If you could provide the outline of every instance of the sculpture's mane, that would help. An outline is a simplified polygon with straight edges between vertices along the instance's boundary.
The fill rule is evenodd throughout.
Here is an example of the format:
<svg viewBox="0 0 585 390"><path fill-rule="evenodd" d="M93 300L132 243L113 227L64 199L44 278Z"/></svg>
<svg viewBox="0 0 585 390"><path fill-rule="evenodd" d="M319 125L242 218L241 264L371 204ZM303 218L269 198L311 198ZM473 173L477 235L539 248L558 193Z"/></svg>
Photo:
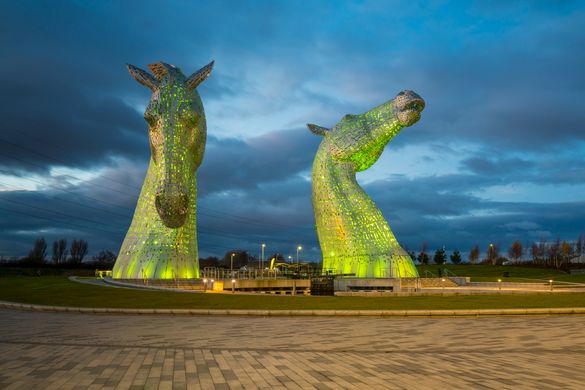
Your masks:
<svg viewBox="0 0 585 390"><path fill-rule="evenodd" d="M176 75L181 74L181 70L173 65L162 62L157 63L149 64L148 67L152 72L155 77L160 81L167 79L171 81L175 78Z"/></svg>

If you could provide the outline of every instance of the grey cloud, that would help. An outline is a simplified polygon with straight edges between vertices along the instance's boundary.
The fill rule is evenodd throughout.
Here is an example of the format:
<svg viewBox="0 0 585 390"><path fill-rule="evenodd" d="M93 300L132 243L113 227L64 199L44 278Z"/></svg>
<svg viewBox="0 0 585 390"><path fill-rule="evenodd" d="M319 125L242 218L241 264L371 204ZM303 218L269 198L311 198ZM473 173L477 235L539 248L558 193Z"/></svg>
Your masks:
<svg viewBox="0 0 585 390"><path fill-rule="evenodd" d="M313 135L306 129L300 129L274 131L263 135L242 140L209 138L203 163L198 174L199 181L206 184L200 186L200 192L204 197L213 192L234 189L252 189L257 187L259 183L282 180L289 177L310 169L314 155L321 140Z"/></svg>
<svg viewBox="0 0 585 390"><path fill-rule="evenodd" d="M389 99L402 89L415 89L428 103L420 122L392 142L392 149L407 145L431 145L431 152L421 158L438 161L446 154L459 153L453 144L464 143L476 152L465 152L459 173L413 179L407 174L367 184L366 190L377 201L401 242L416 249L422 240L463 250L476 240L485 243L503 236L536 238L542 234L574 236L584 221L581 203L492 203L472 194L485 188L519 181L538 184L579 183L583 177L584 115L579 103L584 99L583 9L575 3L518 5L503 1L495 8L475 4L464 9L465 19L449 11L456 3L432 2L426 4L375 2L312 3L299 8L298 2L242 2L156 3L139 8L131 4L67 2L49 3L23 1L2 3L0 11L6 18L0 26L0 43L7 54L0 65L2 139L41 152L42 156L0 142L1 171L26 177L32 171L43 174L52 166L106 169L102 176L78 186L65 176L50 178L55 187L41 188L35 196L26 193L0 194L38 206L111 223L112 229L126 231L149 157L146 126L135 108L146 105L150 93L131 79L123 66L127 61L139 66L160 60L176 64L187 73L215 58L217 63L212 77L201 86L205 107L217 117L208 117L210 141L199 173L201 248L208 253L220 253L233 247L254 248L261 239L274 239L271 247L283 252L299 241L318 256L310 203L310 184L305 178L320 140L299 126L309 121L330 127L346 113L361 113ZM24 253L36 235L87 234L91 248L117 250L124 232L108 234L67 226L72 220L45 213L53 221L2 212L0 247ZM56 196L92 205L85 195L119 205L100 207L121 213L120 217L60 201ZM234 139L214 138L216 122L226 118L237 124L222 130ZM0 207L35 214L34 210L0 201ZM279 126L261 118L277 118ZM258 126L247 126L250 121L263 122ZM11 154L26 162L1 156ZM573 149L573 158L561 152Z"/></svg>

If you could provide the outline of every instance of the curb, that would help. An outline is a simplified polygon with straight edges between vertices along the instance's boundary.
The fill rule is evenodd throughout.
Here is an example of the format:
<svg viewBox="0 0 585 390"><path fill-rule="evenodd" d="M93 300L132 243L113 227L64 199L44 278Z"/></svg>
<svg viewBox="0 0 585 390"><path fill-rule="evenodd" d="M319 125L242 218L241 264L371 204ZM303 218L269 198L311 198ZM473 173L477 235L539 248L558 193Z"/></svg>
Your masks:
<svg viewBox="0 0 585 390"><path fill-rule="evenodd" d="M76 313L87 314L119 314L142 315L208 315L231 316L273 316L277 317L284 316L341 316L372 317L445 317L510 316L539 315L585 315L585 308L538 308L516 309L486 309L464 310L253 310L231 309L135 309L113 308L92 308L57 306L51 306L19 303L4 301L0 301L0 309L6 309L45 312Z"/></svg>

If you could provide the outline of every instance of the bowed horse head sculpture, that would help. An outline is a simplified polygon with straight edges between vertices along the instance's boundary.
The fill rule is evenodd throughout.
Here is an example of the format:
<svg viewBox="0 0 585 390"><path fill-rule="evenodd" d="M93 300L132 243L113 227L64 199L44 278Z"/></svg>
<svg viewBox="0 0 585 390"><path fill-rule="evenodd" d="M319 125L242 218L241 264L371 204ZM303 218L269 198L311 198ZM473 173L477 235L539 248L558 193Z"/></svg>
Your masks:
<svg viewBox="0 0 585 390"><path fill-rule="evenodd" d="M202 102L196 88L212 73L213 61L186 78L179 68L163 62L148 65L151 73L131 65L126 65L133 78L153 92L144 114L147 123L151 154L150 162L131 225L124 240L113 270L113 277L121 279L154 279L199 278L199 272L196 227L196 172L202 161L206 142L206 120Z"/></svg>
<svg viewBox="0 0 585 390"><path fill-rule="evenodd" d="M155 201L157 212L166 227L175 228L182 227L188 215L190 199L196 195L189 193L190 184L203 158L206 138L206 122L201 99L196 90L197 86L207 78L213 69L213 61L188 77L185 77L178 67L161 62L148 65L154 76L132 65L127 65L130 74L140 83L150 88L153 92L150 102L145 110L144 117L148 125L152 159L159 168L160 176L156 178Z"/></svg>
<svg viewBox="0 0 585 390"><path fill-rule="evenodd" d="M378 160L388 142L404 127L410 126L417 122L425 106L424 100L417 94L411 91L402 91L393 99L361 115L346 115L331 129L311 124L307 125L313 133L324 137L315 158L312 171L312 199L317 231L323 257L323 272L331 272L335 274L353 274L359 277L416 277L418 274L410 257L399 245L381 212L370 198L357 183L356 172L366 170Z"/></svg>

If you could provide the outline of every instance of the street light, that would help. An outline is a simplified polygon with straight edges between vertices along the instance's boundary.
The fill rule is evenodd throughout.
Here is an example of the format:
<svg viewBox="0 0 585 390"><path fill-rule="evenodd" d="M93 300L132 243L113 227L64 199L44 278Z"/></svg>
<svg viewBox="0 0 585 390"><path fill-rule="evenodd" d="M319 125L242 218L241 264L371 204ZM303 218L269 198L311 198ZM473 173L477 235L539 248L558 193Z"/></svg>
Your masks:
<svg viewBox="0 0 585 390"><path fill-rule="evenodd" d="M236 253L232 253L231 256L230 269L231 273L231 277L233 277L233 258L235 254Z"/></svg>
<svg viewBox="0 0 585 390"><path fill-rule="evenodd" d="M236 279L232 279L232 293L233 295L235 291L235 287Z"/></svg>
<svg viewBox="0 0 585 390"><path fill-rule="evenodd" d="M264 252L266 245L265 243L262 243L261 248L261 265L262 275L263 277L264 265Z"/></svg>
<svg viewBox="0 0 585 390"><path fill-rule="evenodd" d="M445 281L445 278L442 278L442 286L443 294L445 289L445 283L444 285Z"/></svg>
<svg viewBox="0 0 585 390"><path fill-rule="evenodd" d="M553 290L553 280L551 280L553 279L549 280L550 288L551 293Z"/></svg>
<svg viewBox="0 0 585 390"><path fill-rule="evenodd" d="M299 276L300 278L300 268L299 253L302 249L302 246L299 245L297 248L297 268Z"/></svg>
<svg viewBox="0 0 585 390"><path fill-rule="evenodd" d="M501 284L502 280L500 279L498 279L499 290L501 290Z"/></svg>
<svg viewBox="0 0 585 390"><path fill-rule="evenodd" d="M204 285L204 292L206 292L207 286L207 279L205 279L207 278L203 279Z"/></svg>

